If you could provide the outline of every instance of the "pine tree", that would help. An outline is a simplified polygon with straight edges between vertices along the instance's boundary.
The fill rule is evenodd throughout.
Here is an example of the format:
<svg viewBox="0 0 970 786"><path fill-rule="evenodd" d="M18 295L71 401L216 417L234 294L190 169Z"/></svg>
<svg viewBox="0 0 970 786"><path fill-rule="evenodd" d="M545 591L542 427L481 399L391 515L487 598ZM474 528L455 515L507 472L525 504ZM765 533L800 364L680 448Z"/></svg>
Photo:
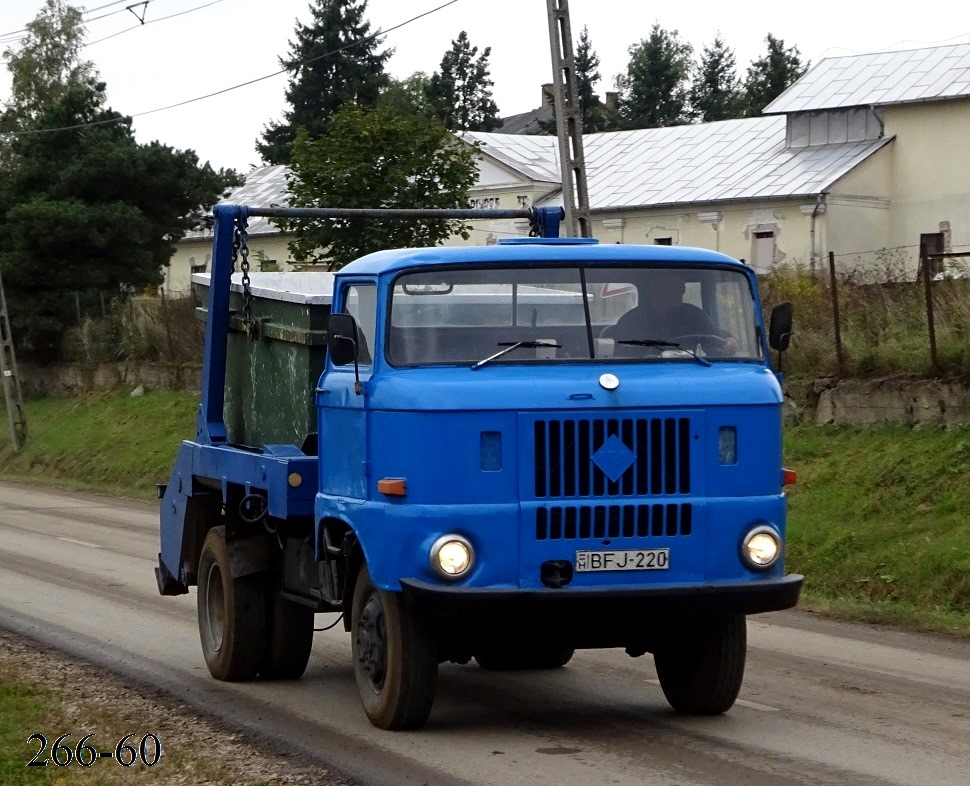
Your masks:
<svg viewBox="0 0 970 786"><path fill-rule="evenodd" d="M803 75L808 70L808 64L802 64L800 52L796 46L786 48L783 40L768 34L766 38L767 52L765 56L755 61L749 66L744 87L746 107L746 115L751 116L759 116L763 109Z"/></svg>
<svg viewBox="0 0 970 786"><path fill-rule="evenodd" d="M593 133L607 130L609 124L599 97L595 92L595 85L602 79L599 71L600 59L592 46L587 27L584 27L580 35L575 57L575 76L584 133Z"/></svg>
<svg viewBox="0 0 970 786"><path fill-rule="evenodd" d="M745 108L744 96L736 70L736 62L733 49L727 46L718 32L711 46L704 48L696 75L690 91L691 109L695 118L701 122L708 122L743 117Z"/></svg>
<svg viewBox="0 0 970 786"><path fill-rule="evenodd" d="M671 126L686 123L689 119L689 81L693 67L691 46L680 39L678 31L666 31L655 23L648 38L629 48L630 59L626 73L616 77L616 86L621 92L619 109L623 125L628 128L650 128Z"/></svg>
<svg viewBox="0 0 970 786"><path fill-rule="evenodd" d="M289 107L282 122L270 122L263 131L262 142L257 142L256 149L269 164L289 163L290 149L299 128L304 128L312 139L324 134L331 116L346 102L366 107L375 106L381 91L388 80L383 68L394 50L377 51L384 40L373 35L369 23L365 18L367 0L314 0L311 10L311 23L304 25L298 22L295 30L296 40L290 42L289 57L280 59L281 66L292 72L285 96Z"/></svg>
<svg viewBox="0 0 970 786"><path fill-rule="evenodd" d="M437 117L451 130L490 131L499 127L498 108L492 97L493 82L490 77L488 59L492 48L486 47L479 56L478 48L471 45L466 32L462 30L457 39L453 40L451 49L446 52L441 61L440 72L435 72L431 77L428 93Z"/></svg>

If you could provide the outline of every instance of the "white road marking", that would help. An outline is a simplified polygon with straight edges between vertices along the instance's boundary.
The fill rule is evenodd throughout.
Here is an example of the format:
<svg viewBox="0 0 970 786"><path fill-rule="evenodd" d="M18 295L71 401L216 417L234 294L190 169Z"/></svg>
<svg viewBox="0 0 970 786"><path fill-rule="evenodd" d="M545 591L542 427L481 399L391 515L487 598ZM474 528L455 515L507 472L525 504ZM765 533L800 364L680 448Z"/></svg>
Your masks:
<svg viewBox="0 0 970 786"><path fill-rule="evenodd" d="M781 709L746 700L737 699L735 703L742 706L756 710L766 712L779 712Z"/></svg>
<svg viewBox="0 0 970 786"><path fill-rule="evenodd" d="M57 536L57 539L74 544L88 547L97 549L101 549L102 547L96 544L84 541L62 536Z"/></svg>

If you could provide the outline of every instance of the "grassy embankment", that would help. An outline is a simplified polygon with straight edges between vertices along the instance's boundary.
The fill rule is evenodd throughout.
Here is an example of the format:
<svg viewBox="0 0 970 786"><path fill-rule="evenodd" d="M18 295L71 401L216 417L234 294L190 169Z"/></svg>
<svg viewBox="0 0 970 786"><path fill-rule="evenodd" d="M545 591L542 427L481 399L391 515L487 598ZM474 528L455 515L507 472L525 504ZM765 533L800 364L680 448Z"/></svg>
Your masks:
<svg viewBox="0 0 970 786"><path fill-rule="evenodd" d="M970 634L970 533L966 513L970 490L970 428L940 431L888 426L879 428L797 427L786 434L785 462L798 472L799 481L790 491L789 568L806 575L805 605L851 618L890 622L923 629ZM166 481L179 441L193 434L197 397L189 393L154 391L136 399L115 393L74 399L50 398L28 402L27 411L31 434L29 445L18 456L11 453L5 429L0 435L0 475L148 499L154 495L153 483Z"/></svg>

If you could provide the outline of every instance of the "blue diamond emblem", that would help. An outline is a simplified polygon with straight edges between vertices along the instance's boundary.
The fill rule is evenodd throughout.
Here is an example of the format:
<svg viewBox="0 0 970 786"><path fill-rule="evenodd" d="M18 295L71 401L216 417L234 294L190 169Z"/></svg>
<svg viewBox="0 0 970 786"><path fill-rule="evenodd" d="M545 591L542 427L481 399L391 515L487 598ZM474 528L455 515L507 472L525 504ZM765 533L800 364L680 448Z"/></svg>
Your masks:
<svg viewBox="0 0 970 786"><path fill-rule="evenodd" d="M611 481L616 482L635 461L635 454L623 442L617 435L612 435L591 457L594 464L606 474Z"/></svg>

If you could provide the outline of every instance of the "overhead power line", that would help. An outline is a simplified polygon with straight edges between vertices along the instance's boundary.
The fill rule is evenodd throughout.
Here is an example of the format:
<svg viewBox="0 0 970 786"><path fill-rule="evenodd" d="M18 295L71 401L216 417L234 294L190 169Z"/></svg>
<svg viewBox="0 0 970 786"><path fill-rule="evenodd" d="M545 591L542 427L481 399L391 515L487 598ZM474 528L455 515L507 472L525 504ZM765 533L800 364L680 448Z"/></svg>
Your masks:
<svg viewBox="0 0 970 786"><path fill-rule="evenodd" d="M60 132L121 122L177 108L208 99L293 71L310 63L339 53L368 42L395 31L458 2L460 0L447 0L449 1L384 30L380 30L371 35L331 51L301 61L281 70L203 95L165 106L117 118L48 129L33 129L21 131L1 132L0 136L22 136L35 134Z"/></svg>
<svg viewBox="0 0 970 786"><path fill-rule="evenodd" d="M115 0L115 2L111 2L92 9L84 9L82 12L82 20L85 24L94 21L110 17L119 13L123 13L138 6L146 6L153 0L141 0L133 4L128 0ZM10 44L15 43L26 38L28 33L27 27L22 29L5 33L0 33L0 44ZM127 3L126 7L97 17L86 17L88 15L123 3Z"/></svg>
<svg viewBox="0 0 970 786"><path fill-rule="evenodd" d="M211 0L213 1L181 12L175 13L155 19L144 21L138 24L99 39L83 44L85 48L116 37L151 24L167 20L194 12L222 2L224 0Z"/></svg>

